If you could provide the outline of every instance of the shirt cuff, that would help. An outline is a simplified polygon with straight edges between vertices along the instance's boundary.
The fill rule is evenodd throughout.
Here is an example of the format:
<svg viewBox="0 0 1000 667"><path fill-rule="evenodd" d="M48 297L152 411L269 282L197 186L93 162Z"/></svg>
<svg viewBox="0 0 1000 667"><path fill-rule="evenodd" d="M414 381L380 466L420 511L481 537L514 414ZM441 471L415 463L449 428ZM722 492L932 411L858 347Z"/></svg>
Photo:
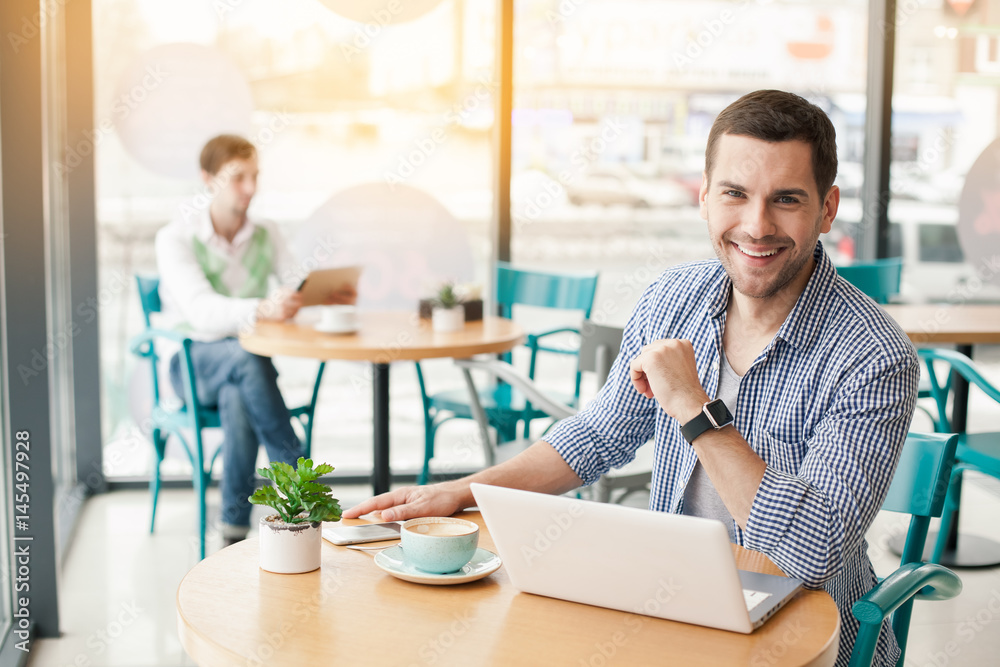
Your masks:
<svg viewBox="0 0 1000 667"><path fill-rule="evenodd" d="M744 544L747 548L767 553L773 552L774 548L780 543L788 531L798 509L802 506L808 487L805 481L795 476L780 472L768 465L753 501L744 536Z"/></svg>
<svg viewBox="0 0 1000 667"><path fill-rule="evenodd" d="M580 478L585 486L591 484L600 478L609 468L606 462L600 457L594 444L595 439L588 426L577 416L564 419L554 426L542 439L553 447Z"/></svg>

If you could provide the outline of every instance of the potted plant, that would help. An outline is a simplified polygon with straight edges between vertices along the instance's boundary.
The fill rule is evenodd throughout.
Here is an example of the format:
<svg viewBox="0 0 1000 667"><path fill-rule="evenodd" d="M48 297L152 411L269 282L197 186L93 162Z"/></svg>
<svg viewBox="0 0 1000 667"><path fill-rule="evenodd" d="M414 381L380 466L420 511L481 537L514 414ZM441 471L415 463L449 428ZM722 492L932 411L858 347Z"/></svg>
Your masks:
<svg viewBox="0 0 1000 667"><path fill-rule="evenodd" d="M464 308L453 282L445 282L439 288L433 300L432 317L432 330L436 332L450 332L462 330L465 320Z"/></svg>
<svg viewBox="0 0 1000 667"><path fill-rule="evenodd" d="M262 518L260 522L259 561L261 569L277 573L299 573L313 571L321 566L321 521L340 521L341 509L329 486L315 482L322 475L330 472L335 468L325 463L314 467L312 459L299 457L296 469L284 462L272 462L269 468L258 468L258 473L273 482L274 486L266 486L256 490L249 498L250 503L272 507L277 513Z"/></svg>

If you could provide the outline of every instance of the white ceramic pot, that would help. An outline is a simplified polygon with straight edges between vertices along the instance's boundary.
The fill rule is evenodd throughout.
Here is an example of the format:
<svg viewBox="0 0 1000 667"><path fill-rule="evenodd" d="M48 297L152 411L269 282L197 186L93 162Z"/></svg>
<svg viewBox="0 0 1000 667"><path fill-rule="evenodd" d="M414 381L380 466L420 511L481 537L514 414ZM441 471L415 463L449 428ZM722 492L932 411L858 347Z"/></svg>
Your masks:
<svg viewBox="0 0 1000 667"><path fill-rule="evenodd" d="M463 330L465 323L465 319L464 306L458 305L449 309L435 307L432 311L432 331L442 333L458 331Z"/></svg>
<svg viewBox="0 0 1000 667"><path fill-rule="evenodd" d="M259 526L259 562L261 569L275 573L289 574L309 572L318 569L321 564L321 522L311 523L290 524L283 522L277 514L261 518Z"/></svg>

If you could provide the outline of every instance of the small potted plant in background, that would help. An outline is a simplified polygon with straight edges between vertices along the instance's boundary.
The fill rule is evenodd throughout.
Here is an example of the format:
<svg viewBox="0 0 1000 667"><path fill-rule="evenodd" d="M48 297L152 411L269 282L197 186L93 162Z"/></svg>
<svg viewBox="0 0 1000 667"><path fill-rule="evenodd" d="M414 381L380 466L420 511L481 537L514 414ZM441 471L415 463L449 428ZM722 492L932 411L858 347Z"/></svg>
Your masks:
<svg viewBox="0 0 1000 667"><path fill-rule="evenodd" d="M455 288L454 283L449 281L442 284L439 288L433 300L432 319L432 330L436 332L453 332L463 329L465 321L464 309L460 297Z"/></svg>
<svg viewBox="0 0 1000 667"><path fill-rule="evenodd" d="M283 462L272 462L269 468L260 468L257 472L275 484L258 489L249 497L250 503L272 507L277 513L262 518L260 522L259 555L260 567L266 571L291 574L313 571L321 566L321 521L340 521L341 509L329 486L316 482L320 476L335 469L326 463L314 467L312 460L299 457L296 469Z"/></svg>

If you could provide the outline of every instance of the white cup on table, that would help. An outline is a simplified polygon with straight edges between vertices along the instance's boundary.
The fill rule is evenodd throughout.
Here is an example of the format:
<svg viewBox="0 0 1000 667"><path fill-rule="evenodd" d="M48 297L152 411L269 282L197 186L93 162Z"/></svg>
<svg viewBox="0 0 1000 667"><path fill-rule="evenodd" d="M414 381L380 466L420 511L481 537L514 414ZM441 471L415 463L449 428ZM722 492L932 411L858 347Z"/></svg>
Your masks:
<svg viewBox="0 0 1000 667"><path fill-rule="evenodd" d="M325 331L334 332L352 332L356 330L358 326L358 320L356 307L352 305L331 305L322 307L320 322L317 328Z"/></svg>

